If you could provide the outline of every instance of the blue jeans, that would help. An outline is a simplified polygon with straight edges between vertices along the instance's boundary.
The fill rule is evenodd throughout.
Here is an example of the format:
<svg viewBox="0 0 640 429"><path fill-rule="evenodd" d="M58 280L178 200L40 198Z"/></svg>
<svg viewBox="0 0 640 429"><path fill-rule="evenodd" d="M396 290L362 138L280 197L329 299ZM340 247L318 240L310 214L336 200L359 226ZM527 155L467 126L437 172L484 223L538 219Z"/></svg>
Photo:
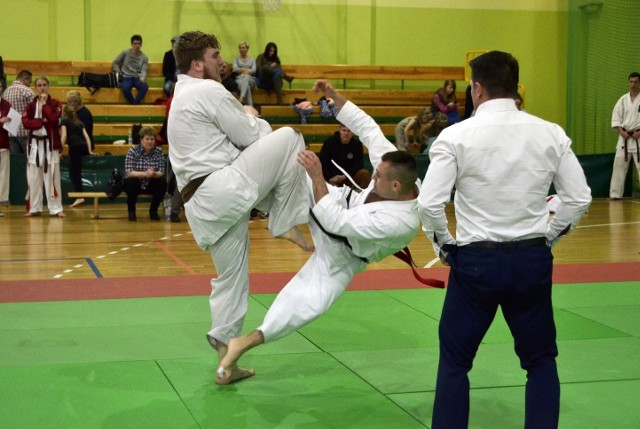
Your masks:
<svg viewBox="0 0 640 429"><path fill-rule="evenodd" d="M146 94L148 90L148 86L146 82L142 82L138 77L123 77L121 84L121 89L125 97L129 103L135 105L140 104ZM134 98L132 94L132 88L136 88L138 92L136 97Z"/></svg>
<svg viewBox="0 0 640 429"><path fill-rule="evenodd" d="M478 348L493 320L499 305L514 338L515 350L523 369L527 371L527 380L525 390L525 428L557 428L559 416L560 387L555 359L557 355L556 334L551 299L552 275L552 253L545 243L527 248L503 248L493 249L446 246L451 248L447 258L451 268L448 285L439 326L440 353L432 422L432 429L455 429L468 427L469 409L469 374Z"/></svg>

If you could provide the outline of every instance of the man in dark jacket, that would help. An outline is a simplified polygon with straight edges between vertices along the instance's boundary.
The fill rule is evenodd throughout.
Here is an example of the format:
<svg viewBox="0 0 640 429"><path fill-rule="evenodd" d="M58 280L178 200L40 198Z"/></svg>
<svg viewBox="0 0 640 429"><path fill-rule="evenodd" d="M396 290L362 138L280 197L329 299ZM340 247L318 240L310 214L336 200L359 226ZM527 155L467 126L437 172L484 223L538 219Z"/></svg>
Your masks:
<svg viewBox="0 0 640 429"><path fill-rule="evenodd" d="M338 186L350 183L344 173L331 161L333 161L351 176L359 187L364 188L368 185L371 179L371 173L364 168L363 149L363 145L346 126L340 124L340 129L332 136L326 139L322 147L319 155L322 165L323 175L326 181L333 185Z"/></svg>

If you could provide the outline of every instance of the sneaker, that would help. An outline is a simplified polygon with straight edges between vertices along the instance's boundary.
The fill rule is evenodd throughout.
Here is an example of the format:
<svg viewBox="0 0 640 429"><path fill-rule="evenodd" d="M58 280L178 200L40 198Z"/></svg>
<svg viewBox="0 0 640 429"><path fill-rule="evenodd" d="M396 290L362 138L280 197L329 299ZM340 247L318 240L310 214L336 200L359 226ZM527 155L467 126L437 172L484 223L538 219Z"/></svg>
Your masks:
<svg viewBox="0 0 640 429"><path fill-rule="evenodd" d="M259 218L258 213L259 212L255 209L252 209L250 215L250 220L257 220Z"/></svg>
<svg viewBox="0 0 640 429"><path fill-rule="evenodd" d="M262 212L260 216L264 219L268 219L269 217L269 212Z"/></svg>
<svg viewBox="0 0 640 429"><path fill-rule="evenodd" d="M170 216L170 222L175 223L180 223L181 221L180 216L176 213L172 213Z"/></svg>
<svg viewBox="0 0 640 429"><path fill-rule="evenodd" d="M157 211L155 212L150 212L150 214L149 215L151 220L155 221L159 221L161 220L157 212Z"/></svg>
<svg viewBox="0 0 640 429"><path fill-rule="evenodd" d="M136 213L134 212L129 212L128 215L128 220L131 221L137 221Z"/></svg>

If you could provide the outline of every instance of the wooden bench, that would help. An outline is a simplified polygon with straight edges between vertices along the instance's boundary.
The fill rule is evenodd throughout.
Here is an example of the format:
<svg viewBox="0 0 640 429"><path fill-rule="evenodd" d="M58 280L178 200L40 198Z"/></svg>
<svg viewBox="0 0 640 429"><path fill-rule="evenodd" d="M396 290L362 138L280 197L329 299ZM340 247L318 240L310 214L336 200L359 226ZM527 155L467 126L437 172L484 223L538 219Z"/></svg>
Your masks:
<svg viewBox="0 0 640 429"><path fill-rule="evenodd" d="M460 81L465 80L465 71L463 67L419 66L396 66L374 65L322 65L284 65L283 68L286 73L299 79L317 80L315 79L340 80L344 83L342 88L346 88L348 80L374 81L389 80L400 80L401 88L404 89L404 82L408 80L415 81L443 81L449 79Z"/></svg>
<svg viewBox="0 0 640 429"><path fill-rule="evenodd" d="M450 78L462 82L465 78L465 71L464 66L398 66L376 65L354 65L334 64L302 65L286 64L282 67L286 73L300 79L314 80L319 79L338 80L343 82L344 89L347 80L370 81L382 81L387 80L400 81L404 90L404 81L443 81ZM112 61L45 61L23 60L4 60L5 74L14 75L24 69L31 71L35 75L70 77L72 81L82 72L106 73L112 70ZM147 76L153 78L162 78L162 62L149 62Z"/></svg>
<svg viewBox="0 0 640 429"><path fill-rule="evenodd" d="M429 107L434 94L434 90L393 90L371 89L347 89L339 91L348 99L360 106L370 105L375 106L418 106ZM71 90L77 90L82 94L85 104L92 105L101 105L108 104L127 105L128 103L118 88L102 88L93 95L85 88L73 86L56 86L50 88L50 94L54 98L62 101L66 101L67 93ZM285 89L283 93L283 102L287 105L291 105L295 98L306 98L315 104L321 95L314 93L309 89ZM257 89L253 91L254 104L260 106L277 104L275 94ZM161 88L150 88L143 101L142 105L151 105L158 99L163 99L164 95ZM465 90L457 91L458 104L464 104L465 94Z"/></svg>
<svg viewBox="0 0 640 429"><path fill-rule="evenodd" d="M93 214L91 217L94 219L99 219L99 200L102 198L108 198L106 192L68 192L68 198L79 198L86 199L93 198ZM152 194L139 194L139 197L143 197L152 198ZM125 198L128 196L124 193L120 193L116 198Z"/></svg>

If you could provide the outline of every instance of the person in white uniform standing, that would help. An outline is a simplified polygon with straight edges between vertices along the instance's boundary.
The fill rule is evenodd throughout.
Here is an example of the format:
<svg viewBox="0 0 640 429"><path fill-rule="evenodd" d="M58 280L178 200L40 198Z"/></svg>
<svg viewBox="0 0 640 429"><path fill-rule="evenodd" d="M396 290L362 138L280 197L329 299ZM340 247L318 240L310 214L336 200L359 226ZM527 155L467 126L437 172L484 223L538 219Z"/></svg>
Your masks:
<svg viewBox="0 0 640 429"><path fill-rule="evenodd" d="M633 158L637 171L640 175L640 97L637 96L640 92L640 73L634 72L628 76L629 89L629 93L623 95L617 102L613 110L611 124L612 128L619 133L614 161L612 176L610 184L610 200L620 200L624 193L624 183L629 166L629 161Z"/></svg>
<svg viewBox="0 0 640 429"><path fill-rule="evenodd" d="M262 325L248 335L229 341L227 355L222 359L216 378L217 384L228 384L234 381L233 370L239 358L248 350L260 344L282 338L324 314L342 294L357 273L363 271L369 262L376 262L405 248L413 239L419 230L420 225L417 209L417 166L415 158L408 152L400 151L388 141L373 119L339 93L326 81L318 80L312 90L333 99L340 111L336 119L357 134L367 148L374 171L372 179L367 188L358 193L347 186L337 187L325 183L319 158L312 151L303 151L297 159L307 172L310 189L307 205L311 210L310 228L316 249L303 267L277 296L266 315Z"/></svg>
<svg viewBox="0 0 640 429"><path fill-rule="evenodd" d="M185 205L185 214L198 246L211 254L218 276L211 281L212 290L210 301L212 328L207 334L208 341L217 351L219 360L225 356L229 339L240 335L247 309L249 287L248 283L249 215L253 206L270 213L268 228L273 236L290 240L306 250L312 249L296 226L308 222L307 186L303 168L297 164L297 154L305 149L302 135L287 126L271 133L271 127L257 116L257 112L251 107L243 107L220 83L220 67L224 63L216 36L195 31L182 34L175 44L174 51L180 73L168 119L169 156ZM241 379L251 374L236 366L231 371L231 379Z"/></svg>
<svg viewBox="0 0 640 429"><path fill-rule="evenodd" d="M418 199L423 227L436 252L451 269L439 326L440 353L431 428L452 429L467 428L469 417L469 373L479 346L500 307L514 339L515 351L527 376L525 391L525 428L556 428L559 422L560 386L555 359L558 353L551 295L553 263L551 246L575 227L591 202L591 194L583 171L571 148L571 141L560 127L517 109L514 98L519 80L519 64L513 56L505 52L493 51L470 60L472 97L476 115L442 131L429 151L430 163ZM455 185L456 239L448 232L445 208ZM552 183L562 203L550 222L546 199Z"/></svg>

